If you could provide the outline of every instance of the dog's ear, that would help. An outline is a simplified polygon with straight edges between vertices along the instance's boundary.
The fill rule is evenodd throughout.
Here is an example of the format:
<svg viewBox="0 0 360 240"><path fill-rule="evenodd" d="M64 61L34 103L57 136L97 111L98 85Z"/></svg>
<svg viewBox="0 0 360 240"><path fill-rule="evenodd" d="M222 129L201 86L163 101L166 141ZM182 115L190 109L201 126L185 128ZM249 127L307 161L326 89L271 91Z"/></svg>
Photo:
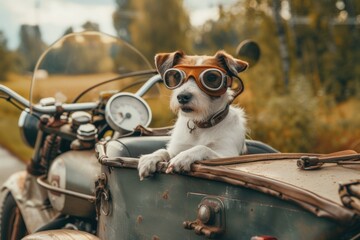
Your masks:
<svg viewBox="0 0 360 240"><path fill-rule="evenodd" d="M228 71L229 71L234 75L236 76L239 73L244 71L248 68L249 64L243 60L237 59L228 54L224 51L219 51L215 53L215 58L219 63L222 67L223 67Z"/></svg>
<svg viewBox="0 0 360 240"><path fill-rule="evenodd" d="M161 75L162 76L166 70L176 65L183 56L185 55L184 52L179 50L179 51L174 52L170 53L160 53L155 55L155 65L157 70Z"/></svg>

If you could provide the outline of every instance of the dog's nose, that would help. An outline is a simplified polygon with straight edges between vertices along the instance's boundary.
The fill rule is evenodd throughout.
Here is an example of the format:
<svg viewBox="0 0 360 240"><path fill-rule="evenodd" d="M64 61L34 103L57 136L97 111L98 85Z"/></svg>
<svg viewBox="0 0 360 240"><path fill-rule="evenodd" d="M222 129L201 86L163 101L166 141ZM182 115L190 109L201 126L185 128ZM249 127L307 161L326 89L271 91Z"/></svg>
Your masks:
<svg viewBox="0 0 360 240"><path fill-rule="evenodd" d="M181 104L185 104L189 102L190 102L191 99L193 95L192 94L188 92L184 92L184 93L179 94L177 97L179 103Z"/></svg>

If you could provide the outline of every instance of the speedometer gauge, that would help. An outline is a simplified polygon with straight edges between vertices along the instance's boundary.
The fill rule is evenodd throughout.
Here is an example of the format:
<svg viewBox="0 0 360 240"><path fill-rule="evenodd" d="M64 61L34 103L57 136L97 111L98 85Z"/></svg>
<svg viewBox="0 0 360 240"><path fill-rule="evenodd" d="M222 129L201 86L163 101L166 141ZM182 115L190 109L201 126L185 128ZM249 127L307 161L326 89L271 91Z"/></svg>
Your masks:
<svg viewBox="0 0 360 240"><path fill-rule="evenodd" d="M107 103L105 109L105 117L107 122L110 126L113 129L120 132L124 131L131 131L139 125L146 127L150 124L152 116L150 108L146 102L142 99L134 94L128 93L119 93L112 96Z"/></svg>

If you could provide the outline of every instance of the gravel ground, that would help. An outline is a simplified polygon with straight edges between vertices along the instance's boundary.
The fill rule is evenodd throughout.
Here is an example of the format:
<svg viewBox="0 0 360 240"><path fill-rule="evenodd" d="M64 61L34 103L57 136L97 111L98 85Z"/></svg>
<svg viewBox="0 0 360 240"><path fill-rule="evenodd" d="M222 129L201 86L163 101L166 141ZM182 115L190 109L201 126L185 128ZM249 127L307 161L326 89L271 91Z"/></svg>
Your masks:
<svg viewBox="0 0 360 240"><path fill-rule="evenodd" d="M2 185L11 174L18 171L23 170L26 168L25 164L18 159L12 155L7 150L0 147L0 186Z"/></svg>

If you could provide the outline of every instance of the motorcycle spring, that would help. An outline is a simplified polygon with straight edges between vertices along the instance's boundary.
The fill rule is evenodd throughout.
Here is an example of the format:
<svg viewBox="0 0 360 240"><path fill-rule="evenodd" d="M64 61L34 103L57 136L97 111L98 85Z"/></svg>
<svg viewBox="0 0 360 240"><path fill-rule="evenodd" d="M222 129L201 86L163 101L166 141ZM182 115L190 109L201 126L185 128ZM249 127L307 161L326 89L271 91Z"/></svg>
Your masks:
<svg viewBox="0 0 360 240"><path fill-rule="evenodd" d="M41 164L47 170L50 164L50 160L51 162L55 157L59 155L59 151L60 147L61 139L60 137L54 134L51 134L46 137L42 151Z"/></svg>

